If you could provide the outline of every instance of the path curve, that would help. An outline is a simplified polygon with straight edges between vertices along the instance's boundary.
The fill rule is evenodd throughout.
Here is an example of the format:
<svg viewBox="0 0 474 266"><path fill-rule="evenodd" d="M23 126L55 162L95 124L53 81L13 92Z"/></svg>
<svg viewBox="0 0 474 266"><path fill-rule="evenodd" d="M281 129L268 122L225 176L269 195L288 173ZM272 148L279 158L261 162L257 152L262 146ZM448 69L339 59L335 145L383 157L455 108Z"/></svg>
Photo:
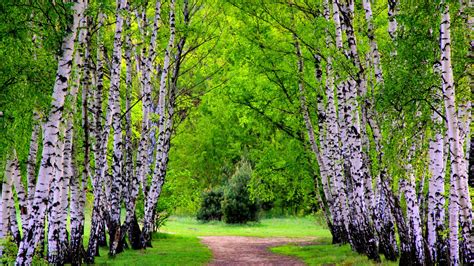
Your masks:
<svg viewBox="0 0 474 266"><path fill-rule="evenodd" d="M301 245L312 244L314 243L314 238L285 238L279 237L265 238L253 237L231 236L204 236L200 238L203 244L207 245L211 250L213 254L213 259L209 264L210 266L227 265L305 265L304 263L296 258L273 253L268 249L271 247L283 245L291 243L297 243Z"/></svg>

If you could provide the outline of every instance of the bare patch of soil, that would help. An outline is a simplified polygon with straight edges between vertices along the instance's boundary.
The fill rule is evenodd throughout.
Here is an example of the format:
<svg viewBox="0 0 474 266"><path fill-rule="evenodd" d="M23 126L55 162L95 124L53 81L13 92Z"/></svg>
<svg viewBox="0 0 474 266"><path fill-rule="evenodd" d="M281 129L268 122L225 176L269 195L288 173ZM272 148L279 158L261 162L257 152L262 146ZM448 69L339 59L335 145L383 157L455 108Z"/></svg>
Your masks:
<svg viewBox="0 0 474 266"><path fill-rule="evenodd" d="M305 265L303 262L295 258L272 253L269 249L271 247L294 243L301 245L313 244L314 238L282 238L278 237L268 238L234 236L203 236L205 237L200 237L202 242L210 248L213 254L213 260L208 264L212 266L225 265Z"/></svg>

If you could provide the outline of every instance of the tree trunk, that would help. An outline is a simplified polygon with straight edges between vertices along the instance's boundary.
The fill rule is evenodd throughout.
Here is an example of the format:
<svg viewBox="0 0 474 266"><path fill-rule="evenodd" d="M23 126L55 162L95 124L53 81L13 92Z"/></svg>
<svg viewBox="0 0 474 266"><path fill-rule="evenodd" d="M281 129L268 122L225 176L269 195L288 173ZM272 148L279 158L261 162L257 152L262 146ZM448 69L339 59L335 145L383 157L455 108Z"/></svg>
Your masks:
<svg viewBox="0 0 474 266"><path fill-rule="evenodd" d="M170 67L171 51L174 45L175 33L175 15L174 11L175 7L175 0L172 0L170 6L170 36L165 55L163 69L160 82L159 100L158 104L159 126L158 145L156 153L155 169L153 174L151 187L146 199L144 223L142 231L143 242L143 246L151 246L151 234L153 226L153 213L154 213L164 180L166 167L163 163L165 143L165 129L166 103L167 85L166 85L168 74Z"/></svg>
<svg viewBox="0 0 474 266"><path fill-rule="evenodd" d="M92 178L93 194L94 195L93 208L91 218L91 224L88 247L85 262L90 263L94 263L94 256L98 256L99 254L98 244L101 230L104 222L104 210L105 206L102 204L104 200L103 183L102 173L104 166L104 155L105 150L103 146L104 138L109 138L103 135L103 133L107 133L102 125L102 108L103 86L104 71L103 67L104 47L101 35L101 28L103 24L104 16L103 14L99 14L97 38L98 45L97 52L96 79L96 85L92 110L94 112L93 116L94 122L93 130L95 138L94 150L95 168L94 178Z"/></svg>
<svg viewBox="0 0 474 266"><path fill-rule="evenodd" d="M388 176L384 162L383 148L382 143L382 135L378 123L375 118L376 115L373 100L365 95L360 96L365 97L363 109L363 115L372 129L372 133L376 147L377 157L382 167L377 176L377 180L376 201L374 202L372 198L373 196L369 194L366 201L374 206L367 205L373 210L373 220L379 239L379 248L388 260L396 260L398 253L398 249L395 237L394 223L390 208L386 208L387 200L386 190L390 189L388 183L382 186L382 182L387 182L381 178L388 178ZM383 86L384 80L380 60L380 55L375 37L375 31L373 23L373 18L371 4L369 0L363 0L363 7L365 11L365 17L367 24L367 33L370 43L370 55L374 71L376 82L376 87ZM366 191L369 191L371 187L371 182L366 182ZM366 131L363 135L367 136ZM367 154L365 159L368 160ZM366 139L367 144L370 143Z"/></svg>
<svg viewBox="0 0 474 266"><path fill-rule="evenodd" d="M151 141L148 137L149 132L154 130L151 126L150 115L152 111L151 86L151 77L153 70L153 63L156 57L156 40L158 35L159 25L161 18L161 0L156 1L153 28L150 41L148 56L146 56L145 49L144 47L142 51L142 64L141 68L142 72L142 95L143 109L142 128L137 157L136 164L138 179L141 185L144 198L147 198L148 184L148 173L151 165L149 162L149 158L147 158L149 146ZM142 24L138 23L143 37L143 42L145 39L145 34L146 14L144 11L143 15Z"/></svg>
<svg viewBox="0 0 474 266"><path fill-rule="evenodd" d="M139 190L139 180L134 172L133 163L132 135L131 118L131 114L130 110L131 106L132 88L132 75L133 67L131 59L132 44L130 34L127 34L125 38L125 50L126 72L126 108L127 112L125 115L125 128L126 132L125 139L125 169L124 176L126 181L124 193L126 212L126 217L121 230L122 235L121 240L125 245L126 243L125 238L127 235L131 246L134 249L141 249L141 241L139 241L141 232L139 227L135 227L136 219L135 210L136 200ZM130 29L130 17L127 17L125 24L126 24L127 29ZM129 10L129 5L127 5L127 10Z"/></svg>
<svg viewBox="0 0 474 266"><path fill-rule="evenodd" d="M461 250L463 261L468 265L474 261L471 239L472 221L472 207L467 186L467 171L462 140L459 130L455 99L455 92L451 56L450 18L448 5L446 3L442 16L440 34L441 64L442 68L443 92L447 123L449 141L451 164L451 169L449 213L449 243L451 262L452 265L460 265L458 230L459 226L458 221L460 213L462 238L465 239L461 244Z"/></svg>
<svg viewBox="0 0 474 266"><path fill-rule="evenodd" d="M436 112L434 112L432 117L435 124L434 132L435 131L434 137L430 140L429 149L429 165L430 175L428 193L428 206L427 229L427 240L433 262L442 263L442 257L440 256L445 248L442 232L444 231L445 212L444 208L445 204L444 192L445 165L444 162L444 135L441 130L442 122L443 122L441 116Z"/></svg>
<svg viewBox="0 0 474 266"><path fill-rule="evenodd" d="M57 167L55 170L55 174L51 182L50 193L47 211L48 215L48 250L47 255L49 263L59 265L64 263L64 255L62 247L59 240L60 236L61 218L60 216L62 211L61 206L62 200L61 198L63 189L64 190L68 188L64 186L64 157L66 157L65 142L64 138L66 130L64 123L64 121L61 121L59 135L61 136L57 143L57 147L56 152L57 152L56 161Z"/></svg>
<svg viewBox="0 0 474 266"><path fill-rule="evenodd" d="M359 69L357 80L349 79L346 94L345 116L348 127L347 136L350 155L350 172L353 184L354 202L354 218L354 224L350 231L353 241L353 246L358 252L367 254L368 257L376 261L380 261L378 250L373 228L370 222L368 210L365 201L364 185L367 181L369 171L364 159L364 154L362 149L361 128L358 109L357 92L365 95L366 89L366 83L362 67L358 55L355 36L352 24L354 3L350 0L340 9L344 22L346 28L347 42L350 49L349 54L355 67Z"/></svg>
<svg viewBox="0 0 474 266"><path fill-rule="evenodd" d="M85 255L83 245L83 235L84 205L82 202L83 193L81 187L79 176L75 176L72 160L72 133L67 135L70 147L70 156L67 161L65 166L68 170L69 179L67 180L71 188L71 230L70 255L70 260L73 265L77 265L81 264ZM80 44L79 54L83 57L83 62L78 66L82 74L82 78L77 77L77 82L81 84L82 90L82 125L84 132L84 139L83 143L84 149L84 166L82 174L82 182L87 181L89 173L89 134L88 111L88 103L89 89L91 85L90 56L90 33L88 29L88 17L84 17L81 23L81 30L79 38ZM69 121L72 128L72 116Z"/></svg>
<svg viewBox="0 0 474 266"><path fill-rule="evenodd" d="M397 28L398 27L396 18L395 18L397 11L398 0L388 0L388 13L389 23L388 32L392 40L393 40L396 38L396 34Z"/></svg>
<svg viewBox="0 0 474 266"><path fill-rule="evenodd" d="M73 6L74 14L72 23L68 25L67 33L63 39L62 48L62 54L59 61L56 79L53 91L52 102L52 108L45 125L43 143L42 159L37 182L33 207L33 211L29 220L28 228L22 241L19 248L16 263L20 265L26 264L30 264L35 251L36 246L44 229L44 221L46 206L46 199L48 199L50 183L54 176L55 170L60 168L56 159L58 157L56 143L58 142L59 126L61 120L67 88L72 66L72 56L74 49L74 42L79 21L82 15L84 6L82 0L75 0Z"/></svg>
<svg viewBox="0 0 474 266"><path fill-rule="evenodd" d="M401 180L401 190L405 196L407 208L407 218L409 223L409 227L411 235L411 243L414 249L414 257L415 261L411 262L415 265L424 265L426 257L424 251L424 241L422 233L422 225L420 215L420 211L416 192L415 175L412 163L416 147L414 143L410 149L408 159L408 163L405 168L408 176L407 180Z"/></svg>
<svg viewBox="0 0 474 266"><path fill-rule="evenodd" d="M471 118L471 100L463 101L459 104L458 109L459 142L459 146L467 152L462 151L463 157L461 158L462 164L462 174L460 179L461 183L460 187L461 207L461 218L460 222L461 232L460 246L461 250L461 260L466 265L474 263L474 240L474 236L472 233L472 206L468 183L469 167L470 130Z"/></svg>
<svg viewBox="0 0 474 266"><path fill-rule="evenodd" d="M116 24L114 42L114 48L112 57L111 84L110 94L112 106L111 112L113 121L112 125L114 133L113 144L112 178L113 176L110 199L110 216L109 237L109 255L115 256L117 252L121 252L123 250L119 247L120 235L120 230L121 190L123 186L122 175L123 154L122 153L123 145L121 121L120 100L120 78L122 54L122 38L123 18L122 13L125 11L127 0L120 0L118 3L116 15Z"/></svg>

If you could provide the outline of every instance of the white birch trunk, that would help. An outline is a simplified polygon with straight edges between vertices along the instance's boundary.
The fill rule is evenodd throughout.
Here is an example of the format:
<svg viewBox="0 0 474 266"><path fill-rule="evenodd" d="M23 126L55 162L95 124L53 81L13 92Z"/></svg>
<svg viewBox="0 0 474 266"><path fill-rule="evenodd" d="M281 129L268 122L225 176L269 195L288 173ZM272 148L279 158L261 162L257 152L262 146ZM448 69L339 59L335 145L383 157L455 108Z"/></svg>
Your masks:
<svg viewBox="0 0 474 266"><path fill-rule="evenodd" d="M10 193L9 194L7 202L8 206L9 224L10 234L15 242L16 244L20 243L21 239L20 229L18 225L17 216L14 197L13 190L13 179L14 178L10 177L9 186Z"/></svg>
<svg viewBox="0 0 474 266"><path fill-rule="evenodd" d="M135 212L136 200L139 190L139 179L134 171L133 162L132 133L131 118L131 110L130 112L132 93L132 76L133 68L131 55L132 51L132 46L130 33L125 36L125 50L126 72L126 108L127 112L125 116L126 133L125 138L125 170L124 174L126 182L125 186L124 195L126 211L126 217L122 229L122 241L125 241L125 236L127 235L131 246L133 249L137 249L141 248L140 233L139 226L137 232L137 222ZM125 23L128 30L130 30L130 17L128 16ZM129 5L127 5L127 10L129 10Z"/></svg>
<svg viewBox="0 0 474 266"><path fill-rule="evenodd" d="M327 130L327 144L329 151L329 159L331 162L330 170L333 176L333 184L335 192L334 202L336 206L334 208L336 213L334 219L334 226L338 226L338 241L344 243L348 242L348 236L347 232L349 223L349 212L347 204L347 199L346 190L344 182L344 171L342 163L343 160L339 145L340 140L339 137L339 128L338 124L334 96L334 86L332 76L332 71L331 58L327 58L326 73L327 71L326 84L326 93L328 101L327 114L326 118L328 123Z"/></svg>
<svg viewBox="0 0 474 266"><path fill-rule="evenodd" d="M326 116L324 103L322 95L317 95L318 126L322 166L320 170L321 181L325 198L327 202L327 206L332 219L332 226L331 230L333 235L333 241L339 242L339 235L336 228L335 222L340 220L337 213L336 213L333 196L335 196L335 192L330 185L329 181L332 170L332 162L330 161L327 141L326 136ZM298 56L298 68L299 78L302 79L303 71L303 60L301 50L296 36L294 36L297 58ZM321 71L320 66L320 62L321 58L319 56L315 56L315 77L318 83L322 83L317 73ZM300 93L304 93L304 90L300 91ZM302 81L298 82L302 84Z"/></svg>
<svg viewBox="0 0 474 266"><path fill-rule="evenodd" d="M58 141L56 150L57 152L56 161L57 167L55 170L55 174L51 182L49 200L47 208L48 210L48 245L47 254L48 262L52 264L63 264L63 251L61 247L59 239L61 222L60 217L61 211L61 198L64 182L63 184L64 171L63 167L65 154L65 145L64 141L65 131L65 126L61 120L60 131L59 133L60 137Z"/></svg>
<svg viewBox="0 0 474 266"><path fill-rule="evenodd" d="M40 167L36 188L32 214L29 220L28 230L20 245L16 263L19 265L30 265L37 244L44 229L44 220L46 207L46 203L49 193L50 182L53 178L55 174L55 170L59 168L56 158L58 157L56 143L58 142L59 128L64 106L64 102L72 65L72 56L74 49L74 42L79 21L84 9L82 0L73 1L73 7L74 13L72 22L69 26L66 35L63 40L62 47L63 54L60 57L52 98L52 107L45 126L41 166Z"/></svg>
<svg viewBox="0 0 474 266"><path fill-rule="evenodd" d="M460 221L461 233L460 245L461 249L461 258L463 263L467 265L474 263L474 236L472 233L473 228L472 217L472 204L468 185L469 163L469 154L470 140L469 136L470 132L471 112L471 101L467 100L460 103L458 107L459 142L459 146L463 149L462 153L463 157L461 159L462 164L461 168L462 172L460 182L461 212L461 217Z"/></svg>
<svg viewBox="0 0 474 266"><path fill-rule="evenodd" d="M299 95L300 107L303 113L303 117L305 124L311 149L314 154L317 161L320 170L321 182L323 186L323 191L325 196L329 194L329 190L327 187L326 175L327 171L323 156L316 142L315 134L314 133L314 129L309 112L306 99L304 85L302 78L304 69L303 60L300 46L297 37L293 35L295 49L298 62L298 87ZM325 217L332 234L333 225L333 221L331 219L331 215L330 210L323 210Z"/></svg>
<svg viewBox="0 0 474 266"><path fill-rule="evenodd" d="M161 76L158 107L157 109L159 117L159 126L158 145L156 153L155 169L153 174L151 187L146 199L144 223L142 233L144 246L149 246L151 243L151 233L153 225L153 216L156 208L156 204L158 200L165 177L163 172L166 168L162 163L164 157L165 139L165 123L166 109L167 79L170 67L171 51L174 46L175 38L175 0L171 0L170 7L170 36L165 55L163 67L163 71Z"/></svg>
<svg viewBox="0 0 474 266"><path fill-rule="evenodd" d="M380 261L377 244L371 223L370 223L368 207L365 202L365 190L364 185L369 177L368 172L368 166L364 164L364 156L362 148L361 129L358 107L357 92L365 95L366 89L366 81L361 67L357 49L356 40L352 24L354 4L352 0L346 5L342 6L340 10L346 28L347 42L350 49L349 55L352 60L354 65L359 69L357 80L349 79L346 93L346 106L345 119L348 127L347 136L350 155L350 172L353 184L354 202L354 222L354 228L351 228L351 232L353 241L353 246L358 252L367 254L368 258ZM368 197L373 198L369 193Z"/></svg>
<svg viewBox="0 0 474 266"><path fill-rule="evenodd" d="M429 165L430 175L428 193L428 206L427 229L427 240L430 250L432 261L434 262L438 261L439 255L440 245L442 245L441 234L444 229L445 214L444 207L445 203L444 192L445 194L444 187L445 167L444 158L444 135L441 130L442 126L442 118L437 112L433 112L432 118L435 126L434 131L435 133L429 144Z"/></svg>
<svg viewBox="0 0 474 266"><path fill-rule="evenodd" d="M408 160L409 162L406 166L406 172L408 176L408 180L403 180L400 182L404 183L402 187L405 196L407 207L407 219L408 217L410 231L415 253L416 265L424 265L425 259L421 220L420 215L420 210L417 198L416 189L415 178L415 174L412 163L416 147L414 143L410 149L410 154Z"/></svg>
<svg viewBox="0 0 474 266"><path fill-rule="evenodd" d="M380 54L379 52L377 43L375 39L375 31L373 23L373 18L371 4L369 0L363 0L363 5L365 12L365 16L367 24L368 30L367 34L370 42L370 46L371 48L370 53L374 67L375 75L377 83L379 86L383 84L383 78L382 69L380 63Z"/></svg>
<svg viewBox="0 0 474 266"><path fill-rule="evenodd" d="M64 138L58 142L58 150L60 150L60 158L58 162L60 169L56 171L56 176L54 182L56 184L53 191L53 201L49 207L50 211L48 225L49 225L48 236L48 261L53 264L63 264L68 254L68 241L66 225L67 218L68 198L68 194L70 179L74 177L71 167L73 155L73 138L74 134L73 123L73 115L76 111L76 103L84 65L83 60L85 49L87 30L86 18L82 15L79 25L79 32L77 38L77 44L78 48L74 56L74 62L73 81L71 82L69 95L71 107L64 120L66 125L62 129ZM76 224L72 223L72 228L75 228ZM86 8L87 3L84 1L84 8ZM72 221L76 217L72 216Z"/></svg>
<svg viewBox="0 0 474 266"><path fill-rule="evenodd" d="M153 63L156 57L156 41L160 25L159 24L161 20L161 0L156 0L155 12L153 24L153 28L150 41L148 56L145 55L145 51L142 52L142 64L141 68L142 72L142 96L143 108L142 129L137 158L137 171L138 179L141 185L144 196L147 197L148 184L147 177L148 170L150 167L149 161L147 157L148 153L147 152L150 145L148 135L150 130L154 130L151 127L150 114L152 111L151 86L151 77L153 69ZM139 22L139 27L144 40L145 38L145 25L140 26ZM142 21L146 25L146 17L144 13Z"/></svg>
<svg viewBox="0 0 474 266"><path fill-rule="evenodd" d="M398 0L388 0L388 15L389 21L388 32L392 40L395 40L396 36L396 33L398 25L396 18L397 10Z"/></svg>
<svg viewBox="0 0 474 266"><path fill-rule="evenodd" d="M394 222L390 209L386 207L390 188L387 181L381 178L389 178L387 174L387 170L383 161L383 156L382 135L378 123L375 118L376 114L374 108L373 99L366 97L363 108L363 119L370 125L376 148L377 157L382 168L377 176L377 192L374 200L374 196L370 194L365 197L369 207L374 210L373 217L374 224L379 237L380 247L381 252L385 255L387 259L396 260L398 249L395 237ZM374 71L376 82L376 86L383 86L383 74L380 62L380 55L375 37L375 28L374 30L371 2L367 0L363 0L363 7L365 11L365 17L367 24L367 33L370 43L370 55ZM366 180L366 192L371 190L371 179ZM367 134L364 129L364 142L368 143ZM367 154L365 159L368 160ZM360 95L363 97L367 95Z"/></svg>
<svg viewBox="0 0 474 266"><path fill-rule="evenodd" d="M94 92L93 111L94 124L93 129L95 140L94 148L95 169L92 182L94 198L93 207L91 218L91 224L88 247L85 261L88 263L94 263L94 256L99 255L98 244L101 227L104 223L104 203L103 180L102 176L105 160L103 155L105 151L104 147L104 138L107 138L103 135L104 129L102 125L102 109L103 87L104 69L103 67L104 47L101 34L101 30L104 20L104 14L99 14L98 30L97 35L98 48L97 49L96 80L96 84ZM75 189L79 194L79 188ZM75 209L78 208L76 204Z"/></svg>
<svg viewBox="0 0 474 266"><path fill-rule="evenodd" d="M121 208L120 204L121 200L121 190L123 186L122 175L123 153L122 155L123 143L121 122L120 99L120 79L122 55L122 40L123 18L122 13L125 11L127 0L120 0L117 2L116 23L114 42L114 48L112 57L111 84L110 94L112 106L111 111L113 120L112 125L114 133L113 142L112 182L110 200L110 225L109 229L110 243L109 255L114 256L116 255L120 239L120 213Z"/></svg>
<svg viewBox="0 0 474 266"><path fill-rule="evenodd" d="M441 18L440 40L443 96L445 106L449 141L451 164L451 178L449 212L449 243L451 262L452 266L460 264L459 253L459 249L458 230L459 226L458 221L459 213L461 217L461 225L462 235L466 241L462 241L462 248L463 260L469 264L474 260L471 240L472 220L472 207L467 187L467 169L465 160L464 149L458 123L458 115L456 110L454 80L451 59L450 15L448 5L446 4Z"/></svg>
<svg viewBox="0 0 474 266"><path fill-rule="evenodd" d="M70 116L68 123L68 130L66 133L66 145L68 152L65 157L64 162L65 172L67 177L65 186L70 186L71 196L70 211L71 209L71 225L70 258L73 265L81 264L84 256L83 251L82 239L83 235L84 211L84 201L85 193L81 188L79 176L75 175L72 150L73 142L73 130L72 132L73 120ZM84 132L84 139L83 143L84 149L84 165L82 175L82 183L87 182L89 171L89 132L88 111L89 89L91 85L90 33L88 27L88 17L84 17L81 23L81 29L79 39L79 48L80 62L77 66L82 75L78 75L76 78L77 85L81 84L82 90L82 125ZM62 219L67 220L67 190L65 190L62 198L63 202L63 215ZM61 242L67 242L67 231L62 234ZM76 109L76 103L72 109Z"/></svg>

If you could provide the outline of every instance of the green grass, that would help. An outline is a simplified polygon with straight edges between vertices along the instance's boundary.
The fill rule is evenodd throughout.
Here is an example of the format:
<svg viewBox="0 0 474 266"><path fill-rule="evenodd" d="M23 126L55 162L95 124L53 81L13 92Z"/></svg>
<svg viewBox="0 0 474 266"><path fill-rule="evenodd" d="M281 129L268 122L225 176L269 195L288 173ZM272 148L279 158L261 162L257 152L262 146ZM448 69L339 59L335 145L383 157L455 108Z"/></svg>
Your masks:
<svg viewBox="0 0 474 266"><path fill-rule="evenodd" d="M148 248L145 250L127 250L119 254L114 258L109 258L108 254L108 249L104 248L100 250L101 256L96 258L95 262L99 265L143 265L141 266L150 265L203 265L210 261L212 257L212 255L209 249L201 243L197 237L181 236L169 234L158 233L153 236L152 248Z"/></svg>
<svg viewBox="0 0 474 266"><path fill-rule="evenodd" d="M161 231L180 235L193 236L244 236L267 237L315 237L319 240L326 239L330 239L331 236L329 231L316 223L314 218L280 218L264 219L256 223L229 225L222 222L216 222L202 223L193 218L185 217L170 217L167 223L162 227Z"/></svg>
<svg viewBox="0 0 474 266"><path fill-rule="evenodd" d="M351 250L350 245L333 245L326 242L320 244L304 246L288 245L280 246L271 248L271 251L277 253L296 257L302 260L309 265L356 265L360 266L365 265L374 265L376 264L365 257ZM391 262L387 261L382 258L382 263L379 265L398 265L398 262Z"/></svg>
<svg viewBox="0 0 474 266"><path fill-rule="evenodd" d="M200 242L199 236L243 236L266 237L314 237L317 244L308 246L286 245L272 248L271 251L280 254L297 257L309 265L322 265L326 264L337 265L375 265L367 258L352 251L348 245L339 246L330 244L331 238L330 232L314 217L296 218L297 217L263 219L259 222L244 224L229 225L222 222L216 222L202 223L193 218L187 217L176 217L172 216L161 229L159 233L154 234L153 238L152 247L145 250L126 250L113 258L108 257L108 248L102 248L100 252L101 256L95 259L96 264L103 265L204 265L212 259L211 251L205 245ZM87 212L85 226L84 242L87 247L90 228L90 212ZM397 265L383 260L382 265Z"/></svg>
<svg viewBox="0 0 474 266"><path fill-rule="evenodd" d="M100 265L108 264L113 265L203 265L209 262L212 257L210 250L200 242L198 236L243 236L266 237L314 237L317 244L308 246L286 245L272 248L271 251L280 254L297 257L309 265L322 265L326 264L339 265L375 265L367 258L352 251L348 245L339 246L330 244L331 236L329 231L316 223L315 218L280 218L264 219L257 223L251 223L244 225L228 225L222 222L200 223L193 218L185 217L171 217L166 224L162 227L161 232L154 235L152 243L153 247L145 250L128 250L119 254L115 258L111 258L107 255L108 251L106 248L101 249L101 257L96 257L96 263ZM396 263L383 261L381 265L396 265Z"/></svg>

